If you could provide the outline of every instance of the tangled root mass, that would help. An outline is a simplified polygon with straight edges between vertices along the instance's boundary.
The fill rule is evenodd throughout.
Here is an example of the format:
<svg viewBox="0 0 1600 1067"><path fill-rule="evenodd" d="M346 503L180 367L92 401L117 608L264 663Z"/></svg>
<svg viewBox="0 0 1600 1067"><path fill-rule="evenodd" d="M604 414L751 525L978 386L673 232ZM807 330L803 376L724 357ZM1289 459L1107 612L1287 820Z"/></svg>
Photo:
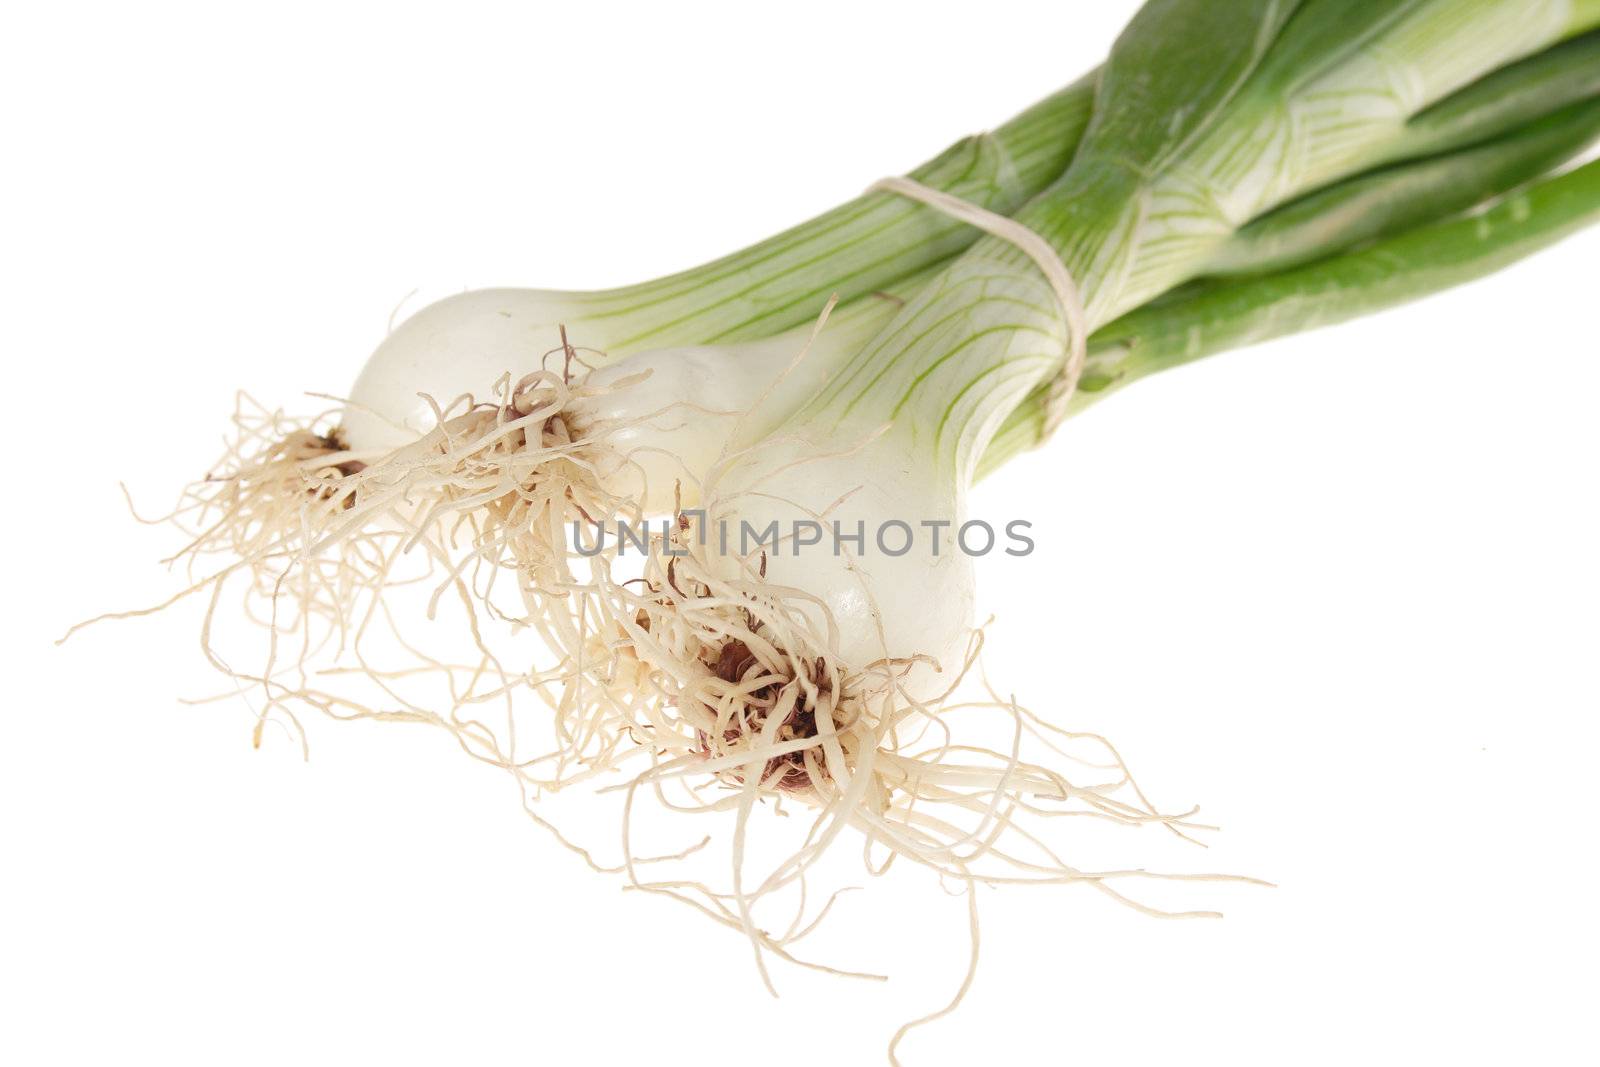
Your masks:
<svg viewBox="0 0 1600 1067"><path fill-rule="evenodd" d="M188 593L209 592L204 636L213 663L260 696L257 726L278 715L299 728L299 713L429 724L447 731L467 754L516 778L529 816L598 869L621 874L632 889L671 896L748 938L765 982L769 956L835 973L872 977L797 958L792 949L832 907L809 908L808 876L847 832L866 841L872 875L899 861L922 866L969 895L973 942L965 992L977 959L976 886L1087 884L1122 903L1162 916L1212 913L1152 909L1124 892L1126 882L1210 879L1211 875L1155 875L1141 869L1085 870L1064 858L1084 824L1163 828L1183 838L1200 829L1190 813L1164 813L1150 803L1113 747L1100 736L1068 732L990 689L978 663L984 634L975 632L965 668L938 700L913 700L903 683L915 660L842 663L813 597L766 582L765 559L715 559L679 515L630 571L611 555L579 556L565 541L570 524L642 520L638 499L606 491L607 475L629 462L608 444L608 429L570 417L587 388L564 344L565 368L498 382L488 403L465 397L435 409L437 428L406 447L377 455L349 449L332 413L301 422L242 400L234 416L235 438L218 473L188 489L171 519L187 531ZM634 845L643 797L674 816L728 820L724 877L667 875L673 864L705 864L705 842L661 856ZM619 800L623 848L613 864L563 836L540 803L580 789ZM225 588L242 579L243 616L263 625L268 647L260 668L241 672L213 645ZM754 870L751 826L762 811L806 814L799 842L789 853Z"/></svg>

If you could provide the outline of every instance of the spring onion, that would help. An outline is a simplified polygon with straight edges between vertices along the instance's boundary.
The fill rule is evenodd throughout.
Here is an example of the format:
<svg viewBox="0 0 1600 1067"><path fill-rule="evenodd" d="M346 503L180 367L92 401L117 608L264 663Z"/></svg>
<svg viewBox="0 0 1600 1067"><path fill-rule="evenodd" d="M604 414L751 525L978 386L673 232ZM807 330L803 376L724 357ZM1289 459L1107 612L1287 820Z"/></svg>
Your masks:
<svg viewBox="0 0 1600 1067"><path fill-rule="evenodd" d="M201 520L193 551L224 551L272 609L271 634L298 633L298 660L247 675L277 708L296 701L342 717L392 717L444 726L474 755L516 776L532 798L637 762L646 767L627 781L622 868L634 887L679 898L750 939L761 975L804 934L806 872L850 829L878 855L922 866L973 894L975 884L1086 884L1133 904L1115 884L1146 872L1080 870L1062 857L1050 835L1064 813L1190 833L1193 823L1150 804L1107 743L1070 734L1005 698L955 703L978 666L977 591L965 538L976 529L966 498L975 479L1047 437L1058 419L1164 367L1416 298L1503 267L1600 218L1600 163L1563 170L1600 135L1600 0L1149 0L1097 72L988 136L963 142L912 177L988 212L990 236L906 196L879 191L739 255L660 281L600 294L491 290L449 299L406 322L373 356L336 420L309 427L268 415L245 427L260 449L189 501ZM336 645L390 608L384 594L419 557L434 609L448 592L468 606L476 648L484 619L537 630L555 665L516 671L487 653L466 668L420 654L408 668L364 673L395 701L400 677L444 676L452 708L373 708L305 680L314 621ZM634 801L649 794L678 811L732 813L731 884L645 876L633 839ZM528 690L541 696L554 749L531 759L461 709ZM804 842L757 878L746 861L755 811L766 800L809 808ZM1107 752L1108 780L1080 785L1052 763L1060 748L1085 740ZM621 546L586 552L581 538L664 517L630 562ZM801 899L787 934L757 914L792 891ZM969 717L1004 727L1010 745L960 732ZM1069 293L1040 268L1058 262L1072 281Z"/></svg>

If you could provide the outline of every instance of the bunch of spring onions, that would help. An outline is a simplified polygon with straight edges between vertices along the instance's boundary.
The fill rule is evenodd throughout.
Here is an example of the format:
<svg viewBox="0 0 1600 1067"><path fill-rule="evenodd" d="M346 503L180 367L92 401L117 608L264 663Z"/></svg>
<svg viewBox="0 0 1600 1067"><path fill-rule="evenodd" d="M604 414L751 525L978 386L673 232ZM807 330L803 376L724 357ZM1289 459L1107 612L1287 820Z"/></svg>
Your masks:
<svg viewBox="0 0 1600 1067"><path fill-rule="evenodd" d="M266 666L242 674L273 709L426 721L449 729L469 753L519 777L532 801L590 778L625 784L623 868L632 886L677 897L749 938L762 974L806 932L805 876L847 831L867 840L870 855L925 866L953 885L1084 882L1126 901L1114 884L1136 872L1079 870L1059 849L1065 814L1187 832L1191 823L1150 805L1112 751L1100 781L1073 781L1060 764L1077 744L1109 748L994 695L959 703L979 660L971 556L952 546L973 527L966 490L986 472L1044 441L1059 420L1150 373L1228 349L1374 311L1488 274L1600 219L1600 164L1578 162L1600 134L1600 0L1150 0L1115 45L1104 67L992 132L960 142L910 177L736 255L663 280L598 294L493 290L463 294L420 312L385 340L336 412L303 423L263 409L238 412L239 443L220 472L188 492L178 516L193 532L187 556L225 561L193 586L211 596L208 628L235 577L273 636ZM640 795L676 811L727 813L732 824L728 883L643 875L630 827ZM449 600L465 606L474 661L454 663L407 643L401 663L375 668L360 650L369 629L396 626L398 590L420 582L430 613ZM757 876L749 863L757 813L766 802L807 811L803 841ZM384 695L370 704L336 693L307 664L349 656ZM523 667L488 649L488 629L540 636ZM531 705L513 739L471 710L491 701ZM435 705L401 694L401 678L431 675L448 681ZM787 901L796 911L786 930L759 916Z"/></svg>

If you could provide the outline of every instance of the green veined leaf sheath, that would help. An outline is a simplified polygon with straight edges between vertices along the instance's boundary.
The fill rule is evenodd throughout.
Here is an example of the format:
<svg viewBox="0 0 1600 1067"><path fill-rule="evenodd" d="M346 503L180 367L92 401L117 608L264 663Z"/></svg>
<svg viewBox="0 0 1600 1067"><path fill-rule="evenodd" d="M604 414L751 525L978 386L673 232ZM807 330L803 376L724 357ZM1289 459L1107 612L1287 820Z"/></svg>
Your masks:
<svg viewBox="0 0 1600 1067"><path fill-rule="evenodd" d="M1238 230L1290 201L1413 151L1410 121L1497 71L1547 51L1583 28L1569 0L1302 0L1298 3L1204 3L1200 0L1160 0L1147 6L1119 41L1104 74L1097 109L1071 170L1050 192L1018 215L1056 244L1085 288L1092 319L1101 325L1204 271ZM1172 37L1193 42L1190 30L1217 34L1197 46L1193 66L1219 72L1194 84L1183 76L1186 58ZM1237 23L1213 28L1220 8Z"/></svg>
<svg viewBox="0 0 1600 1067"><path fill-rule="evenodd" d="M1251 224L1236 234L1206 269L1213 276L1271 273L1307 263L1344 250L1462 212L1542 176L1581 154L1600 137L1600 101L1599 97L1569 107L1495 140L1432 158L1370 172L1295 201Z"/></svg>
<svg viewBox="0 0 1600 1067"><path fill-rule="evenodd" d="M1409 122L1405 142L1396 148L1396 158L1411 158L1433 154L1499 137L1564 107L1600 95L1600 32L1591 32L1489 75L1419 114Z"/></svg>
<svg viewBox="0 0 1600 1067"><path fill-rule="evenodd" d="M1152 0L1119 39L1102 76L1095 113L1076 157L1063 178L1013 217L1052 244L1082 289L1091 331L1202 275L1240 229L1292 200L1380 165L1406 141L1409 120L1496 71L1553 47L1578 32L1571 0L1236 0ZM1007 241L987 237L943 271L851 364L843 368L798 418L816 435L863 435L891 421L906 451L930 456L946 483L960 485L974 474L994 435L1017 405L1060 373L1066 351L1063 307L1032 260Z"/></svg>
<svg viewBox="0 0 1600 1067"><path fill-rule="evenodd" d="M1363 316L1490 275L1600 221L1600 164L1599 160L1522 190L1483 212L1429 225L1357 251L1277 274L1226 283L1197 295L1138 310L1099 331L1092 340L1090 364L1071 410L1079 411L1145 376L1229 350ZM1043 429L1043 392L1039 391L1014 413L984 456L981 470L985 474L1038 443Z"/></svg>
<svg viewBox="0 0 1600 1067"><path fill-rule="evenodd" d="M927 207L891 193L871 193L749 248L697 268L646 283L601 292L552 294L579 311L567 323L582 342L618 358L650 349L751 340L772 336L812 319L834 293L847 303L957 255L977 239L977 232ZM1047 98L989 134L967 138L910 174L915 180L1008 215L1059 176L1072 160L1093 109L1098 71Z"/></svg>

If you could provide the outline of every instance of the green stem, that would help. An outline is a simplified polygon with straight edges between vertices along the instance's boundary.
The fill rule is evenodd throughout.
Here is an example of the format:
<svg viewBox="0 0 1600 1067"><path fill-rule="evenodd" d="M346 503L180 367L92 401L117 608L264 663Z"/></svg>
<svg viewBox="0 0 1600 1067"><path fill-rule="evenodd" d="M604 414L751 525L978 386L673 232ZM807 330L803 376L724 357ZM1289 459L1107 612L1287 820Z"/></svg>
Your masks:
<svg viewBox="0 0 1600 1067"><path fill-rule="evenodd" d="M773 336L811 319L832 294L849 303L958 255L978 238L977 232L931 209L889 193L871 193L744 250L696 268L650 282L602 292L551 294L579 311L566 325L587 344L615 359L646 350L695 345L733 343ZM1045 99L989 134L966 138L910 174L919 182L1008 215L1058 178L1070 163L1094 108L1098 71Z"/></svg>
<svg viewBox="0 0 1600 1067"><path fill-rule="evenodd" d="M1553 47L1570 35L1571 5L1553 0L1305 0L1297 6L1266 0L1151 0L1120 39L1104 72L1093 119L1066 175L1014 217L1051 244L1083 291L1090 332L1201 275L1245 225L1297 198L1366 170L1405 143L1409 119L1496 71ZM819 436L855 438L893 421L901 451L930 455L938 478L958 487L975 474L996 432L1016 406L1060 372L1067 328L1061 305L1030 258L1007 241L986 237L948 268L800 414L800 420Z"/></svg>
<svg viewBox="0 0 1600 1067"><path fill-rule="evenodd" d="M1278 274L1221 284L1192 296L1139 309L1098 332L1092 340L1089 367L1070 409L1074 414L1144 377L1219 353L1367 315L1493 274L1600 221L1600 164L1599 160L1527 188L1483 212L1436 223L1356 251ZM1040 442L1044 426L1044 393L1040 389L1011 416L982 459L981 474L988 473Z"/></svg>
<svg viewBox="0 0 1600 1067"><path fill-rule="evenodd" d="M1482 144L1418 162L1380 169L1304 197L1243 228L1205 270L1213 277L1277 272L1470 209L1537 178L1579 155L1600 136L1600 97L1565 108L1518 131Z"/></svg>
<svg viewBox="0 0 1600 1067"><path fill-rule="evenodd" d="M1495 72L1418 114L1407 125L1407 141L1396 150L1406 158L1436 154L1508 134L1558 109L1600 95L1600 33L1592 32Z"/></svg>

